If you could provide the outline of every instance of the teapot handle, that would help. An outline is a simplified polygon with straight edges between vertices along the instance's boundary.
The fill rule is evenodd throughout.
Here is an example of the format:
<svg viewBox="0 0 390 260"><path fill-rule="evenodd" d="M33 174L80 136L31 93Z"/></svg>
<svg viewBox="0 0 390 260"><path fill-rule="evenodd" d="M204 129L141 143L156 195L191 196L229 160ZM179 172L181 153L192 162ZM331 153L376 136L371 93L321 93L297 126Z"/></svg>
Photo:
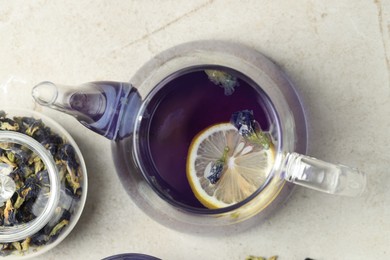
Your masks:
<svg viewBox="0 0 390 260"><path fill-rule="evenodd" d="M366 183L366 176L362 171L339 164L334 164L322 161L312 157L296 153L288 153L284 159L282 172L285 180L309 188L328 193L353 197L361 195L365 189Z"/></svg>

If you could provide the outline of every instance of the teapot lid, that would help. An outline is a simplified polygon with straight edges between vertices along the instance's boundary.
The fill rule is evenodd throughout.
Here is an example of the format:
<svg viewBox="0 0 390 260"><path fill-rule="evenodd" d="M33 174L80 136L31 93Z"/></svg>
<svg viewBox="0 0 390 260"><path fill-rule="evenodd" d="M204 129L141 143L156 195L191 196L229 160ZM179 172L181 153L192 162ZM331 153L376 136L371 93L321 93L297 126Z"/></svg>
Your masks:
<svg viewBox="0 0 390 260"><path fill-rule="evenodd" d="M60 182L56 165L52 156L48 150L42 145L31 137L22 133L10 131L0 131L0 204L4 210L0 214L0 243L12 242L24 239L33 235L43 228L52 218L59 200L60 194Z"/></svg>

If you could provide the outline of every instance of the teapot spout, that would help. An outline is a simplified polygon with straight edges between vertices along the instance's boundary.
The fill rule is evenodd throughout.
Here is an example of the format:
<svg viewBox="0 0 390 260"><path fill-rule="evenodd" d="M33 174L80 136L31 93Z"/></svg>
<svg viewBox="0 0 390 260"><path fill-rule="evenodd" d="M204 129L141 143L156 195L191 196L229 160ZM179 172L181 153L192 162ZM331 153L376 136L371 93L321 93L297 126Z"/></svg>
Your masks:
<svg viewBox="0 0 390 260"><path fill-rule="evenodd" d="M46 81L38 84L33 88L32 95L35 101L39 104L68 114L73 116L82 124L91 130L112 140L118 140L130 135L133 131L136 116L141 104L141 98L137 90L129 83L103 81L86 83L79 86L68 86Z"/></svg>

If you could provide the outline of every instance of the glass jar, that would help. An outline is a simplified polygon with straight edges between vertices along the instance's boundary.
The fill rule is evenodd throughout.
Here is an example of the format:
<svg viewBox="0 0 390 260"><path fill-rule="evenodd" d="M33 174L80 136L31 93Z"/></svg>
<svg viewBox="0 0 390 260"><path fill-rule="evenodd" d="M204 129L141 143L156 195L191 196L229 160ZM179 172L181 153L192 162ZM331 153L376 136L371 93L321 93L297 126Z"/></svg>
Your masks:
<svg viewBox="0 0 390 260"><path fill-rule="evenodd" d="M78 146L70 135L55 121L39 113L30 110L9 108L4 107L0 114L0 208L2 212L0 216L0 254L10 259L32 257L43 253L58 245L71 231L75 226L82 212L86 200L87 190L87 173L85 163Z"/></svg>

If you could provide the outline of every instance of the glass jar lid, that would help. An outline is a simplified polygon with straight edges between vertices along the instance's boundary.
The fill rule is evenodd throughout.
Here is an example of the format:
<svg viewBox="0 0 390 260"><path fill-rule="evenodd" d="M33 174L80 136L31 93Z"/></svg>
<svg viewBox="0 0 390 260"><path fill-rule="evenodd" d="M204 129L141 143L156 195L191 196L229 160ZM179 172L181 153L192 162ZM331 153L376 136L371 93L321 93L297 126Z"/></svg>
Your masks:
<svg viewBox="0 0 390 260"><path fill-rule="evenodd" d="M0 131L0 205L3 210L0 214L0 243L12 242L24 239L33 235L43 228L52 218L59 200L60 194L60 182L56 165L52 156L48 150L42 145L31 137L22 133L10 131Z"/></svg>

